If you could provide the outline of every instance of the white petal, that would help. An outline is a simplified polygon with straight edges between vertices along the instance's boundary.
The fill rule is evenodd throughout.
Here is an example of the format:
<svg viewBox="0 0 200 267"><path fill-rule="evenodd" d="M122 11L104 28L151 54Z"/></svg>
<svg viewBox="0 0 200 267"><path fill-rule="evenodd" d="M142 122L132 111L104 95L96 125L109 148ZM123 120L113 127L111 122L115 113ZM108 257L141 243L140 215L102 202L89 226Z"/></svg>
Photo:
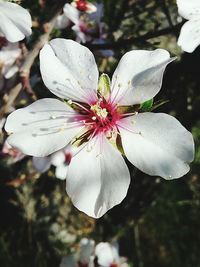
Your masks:
<svg viewBox="0 0 200 267"><path fill-rule="evenodd" d="M119 124L121 125L120 130L122 140L122 144L127 158L129 159L131 163L144 172L151 175L158 175L166 179L178 178L184 175L189 171L189 167L188 163L192 161L194 156L194 144L192 135L174 118L166 114L158 113L159 114L149 113L143 113L124 119L122 119Z"/></svg>
<svg viewBox="0 0 200 267"><path fill-rule="evenodd" d="M12 77L19 69L20 68L16 65L13 66L13 65L18 57L19 58L21 54L21 50L18 43L8 43L8 45L4 47L0 50L0 62L1 62L3 66L1 71L5 78L8 79Z"/></svg>
<svg viewBox="0 0 200 267"><path fill-rule="evenodd" d="M63 149L56 152L51 155L51 162L54 166L58 167L57 166L63 165L63 164L65 161L65 155L63 150Z"/></svg>
<svg viewBox="0 0 200 267"><path fill-rule="evenodd" d="M33 160L32 158L33 165L37 171L41 173L45 172L50 168L51 164L51 158L49 157L33 157Z"/></svg>
<svg viewBox="0 0 200 267"><path fill-rule="evenodd" d="M200 1L198 0L177 0L178 11L180 15L186 19L190 19L198 17L200 17Z"/></svg>
<svg viewBox="0 0 200 267"><path fill-rule="evenodd" d="M28 11L20 6L14 3L4 2L0 2L0 22L1 20L0 27L0 31L5 35L6 39L10 41L11 42L16 42L22 40L25 36L29 36L32 32L31 28L32 24L31 17Z"/></svg>
<svg viewBox="0 0 200 267"><path fill-rule="evenodd" d="M59 179L64 180L66 179L68 170L68 166L64 164L62 165L57 166L55 172L55 176Z"/></svg>
<svg viewBox="0 0 200 267"><path fill-rule="evenodd" d="M79 20L79 17L80 13L76 8L69 4L65 4L64 8L63 9L65 16L75 24L78 24Z"/></svg>
<svg viewBox="0 0 200 267"><path fill-rule="evenodd" d="M200 45L200 17L197 19L193 19L187 22L182 26L180 34L178 41L178 45L186 52L190 53L194 51L196 48L196 47Z"/></svg>
<svg viewBox="0 0 200 267"><path fill-rule="evenodd" d="M84 43L87 41L88 41L87 35L81 30L80 24L77 24L73 26L72 29L75 33L76 35L76 42L81 43L81 42Z"/></svg>
<svg viewBox="0 0 200 267"><path fill-rule="evenodd" d="M8 43L8 45L4 47L1 48L0 53L0 61L1 61L5 64L13 64L16 60L19 56L20 58L21 53L21 49L19 47L19 43Z"/></svg>
<svg viewBox="0 0 200 267"><path fill-rule="evenodd" d="M40 67L43 80L46 86L56 95L62 98L70 99L85 102L83 101L90 102L96 99L96 94L98 79L98 71L96 63L93 55L90 50L83 46L71 40L67 40L59 38L53 40L48 44L44 46L40 53Z"/></svg>
<svg viewBox="0 0 200 267"><path fill-rule="evenodd" d="M69 26L70 22L68 18L63 14L59 16L58 16L54 27L58 29L64 29Z"/></svg>
<svg viewBox="0 0 200 267"><path fill-rule="evenodd" d="M94 139L80 151L77 155L73 157L69 167L66 186L67 192L71 198L74 205L80 210L92 217L98 218L105 214L110 209L121 202L126 195L130 181L130 177L128 169L120 153L105 139L102 139L101 146L99 140Z"/></svg>
<svg viewBox="0 0 200 267"><path fill-rule="evenodd" d="M85 12L90 13L96 13L97 9L97 7L93 4L89 2L87 2L87 11Z"/></svg>
<svg viewBox="0 0 200 267"><path fill-rule="evenodd" d="M17 65L13 65L15 66L12 66L6 69L4 75L4 76L6 79L10 79L12 77L18 72L19 68Z"/></svg>
<svg viewBox="0 0 200 267"><path fill-rule="evenodd" d="M81 263L86 264L88 264L90 262L92 254L93 254L95 244L94 240L89 239L85 238L82 238L80 242L80 256L79 258Z"/></svg>
<svg viewBox="0 0 200 267"><path fill-rule="evenodd" d="M54 99L41 99L26 107L27 108L18 109L8 116L5 128L7 132L12 133L8 138L9 144L23 152L24 154L31 155L38 157L43 157L53 153L66 146L71 140L80 130L83 127L79 123L71 125L70 122L75 113L74 111L61 101Z"/></svg>
<svg viewBox="0 0 200 267"><path fill-rule="evenodd" d="M101 266L106 267L110 267L112 263L113 263L115 259L113 253L112 247L109 243L105 242L98 243L95 249L95 255L97 256L98 264Z"/></svg>
<svg viewBox="0 0 200 267"><path fill-rule="evenodd" d="M127 105L140 104L144 102L153 98L159 91L161 87L162 83L163 74L166 67L173 59L171 59L169 54L166 50L158 49L154 51L137 50L126 53L121 59L113 75L112 82L112 87L111 98L116 102L118 102L122 105Z"/></svg>

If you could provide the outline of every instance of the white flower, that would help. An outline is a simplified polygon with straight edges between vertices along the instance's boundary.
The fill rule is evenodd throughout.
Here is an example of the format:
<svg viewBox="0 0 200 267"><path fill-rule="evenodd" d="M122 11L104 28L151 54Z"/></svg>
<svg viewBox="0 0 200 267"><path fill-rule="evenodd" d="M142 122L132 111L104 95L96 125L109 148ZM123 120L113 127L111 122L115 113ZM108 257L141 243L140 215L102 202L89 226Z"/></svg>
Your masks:
<svg viewBox="0 0 200 267"><path fill-rule="evenodd" d="M158 175L166 179L178 178L186 174L189 170L188 163L193 160L194 146L192 135L174 118L166 114L160 113L137 113L138 109L141 103L153 98L161 88L163 73L168 63L172 61L168 52L162 49L151 51L136 50L126 53L120 61L113 75L110 89L109 81L106 75L102 75L98 86L99 75L93 54L85 47L71 40L55 39L43 47L40 54L40 65L43 81L50 91L67 102L62 102L56 99L40 99L29 106L18 110L9 115L5 127L6 131L12 134L8 138L8 143L26 154L41 157L49 155L69 144L79 147L79 151L74 155L69 166L66 182L66 189L74 205L80 210L93 217L100 217L113 207L121 202L126 196L130 181L130 175L124 160L119 151L112 143L118 143L120 138L125 155L129 161L142 171L151 175Z"/></svg>
<svg viewBox="0 0 200 267"><path fill-rule="evenodd" d="M100 267L128 267L128 265L126 262L125 258L119 256L119 248L117 243L114 243L102 242L98 244L95 249L95 254L97 258L97 261Z"/></svg>
<svg viewBox="0 0 200 267"><path fill-rule="evenodd" d="M3 145L2 150L3 155L9 155L11 158L12 163L15 163L21 160L26 156L23 154L18 150L17 150L10 146L8 142L6 141L8 140L6 140Z"/></svg>
<svg viewBox="0 0 200 267"><path fill-rule="evenodd" d="M100 33L100 20L102 16L103 12L103 5L98 3L95 7L95 9L94 13L90 14L86 14L86 13L82 14L74 5L70 4L65 4L63 10L64 13L58 17L55 27L59 29L64 29L64 28L69 26L71 21L73 23L72 30L75 32L76 36L76 41L84 43L92 40L92 36L98 36Z"/></svg>
<svg viewBox="0 0 200 267"><path fill-rule="evenodd" d="M3 76L7 79L11 78L19 69L20 68L16 65L18 64L14 64L16 61L21 55L21 50L19 47L19 43L8 43L6 46L2 47L1 51L0 49L0 71Z"/></svg>
<svg viewBox="0 0 200 267"><path fill-rule="evenodd" d="M178 41L178 45L185 51L190 53L194 51L200 44L200 1L198 0L177 0L178 10L179 14L184 18L188 20L182 27Z"/></svg>
<svg viewBox="0 0 200 267"><path fill-rule="evenodd" d="M94 267L94 262L93 264L94 257L93 255L95 243L94 240L89 239L85 238L82 238L79 245L80 247L79 251L76 253L63 257L61 262L60 267Z"/></svg>
<svg viewBox="0 0 200 267"><path fill-rule="evenodd" d="M52 165L56 167L55 171L55 175L58 179L65 180L67 175L68 167L72 157L72 153L68 147L67 145L67 147L56 152L49 156L43 157L33 157L33 165L36 169L38 171L42 173L47 171L50 167Z"/></svg>
<svg viewBox="0 0 200 267"><path fill-rule="evenodd" d="M71 23L69 22L73 22L76 26L75 28L82 24L81 21L80 17L82 13L80 12L92 13L97 11L97 7L91 3L87 1L83 0L75 0L70 4L65 4L63 10L63 14L59 16L58 17L56 21L55 28L62 29L66 28L66 27L70 26Z"/></svg>
<svg viewBox="0 0 200 267"><path fill-rule="evenodd" d="M12 42L16 42L21 40L25 38L25 36L28 36L32 33L31 28L32 24L31 17L28 11L20 6L14 3L12 3L5 1L0 0L0 35L5 37L8 41Z"/></svg>

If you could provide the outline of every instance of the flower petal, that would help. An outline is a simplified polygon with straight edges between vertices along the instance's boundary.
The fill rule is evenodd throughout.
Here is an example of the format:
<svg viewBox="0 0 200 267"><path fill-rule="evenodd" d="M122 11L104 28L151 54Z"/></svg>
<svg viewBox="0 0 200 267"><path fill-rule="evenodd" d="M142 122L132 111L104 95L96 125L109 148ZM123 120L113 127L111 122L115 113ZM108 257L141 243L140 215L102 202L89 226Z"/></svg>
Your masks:
<svg viewBox="0 0 200 267"><path fill-rule="evenodd" d="M42 99L37 101L25 108L19 109L15 111L8 116L5 128L7 132L12 133L8 138L8 143L12 146L18 149L24 153L24 154L31 155L38 157L43 157L48 155L66 146L71 140L80 130L82 128L81 123L70 123L73 117L76 113L72 109L62 102L58 100L52 99Z"/></svg>
<svg viewBox="0 0 200 267"><path fill-rule="evenodd" d="M54 165L56 167L63 165L65 161L65 155L63 150L63 149L56 152L51 155L51 161L52 165Z"/></svg>
<svg viewBox="0 0 200 267"><path fill-rule="evenodd" d="M51 164L51 158L49 157L33 157L33 160L32 158L33 165L37 171L41 173L45 172L50 168Z"/></svg>
<svg viewBox="0 0 200 267"><path fill-rule="evenodd" d="M77 9L77 8L74 7L70 4L65 4L63 10L65 16L75 24L78 24L79 22L79 17L80 13Z"/></svg>
<svg viewBox="0 0 200 267"><path fill-rule="evenodd" d="M184 175L189 171L189 167L188 163L192 161L194 156L194 144L192 135L174 118L166 114L158 113L157 114L151 113L143 113L124 119L122 119L119 124L123 147L125 154L131 163L144 172L151 175L158 175L166 179L178 178Z"/></svg>
<svg viewBox="0 0 200 267"><path fill-rule="evenodd" d="M57 166L55 171L55 175L58 179L65 180L67 176L68 169L68 165L62 164L64 165L61 165Z"/></svg>
<svg viewBox="0 0 200 267"><path fill-rule="evenodd" d="M110 244L106 242L101 242L96 246L95 250L95 254L97 257L98 263L100 266L109 267L110 267L112 263L117 262L115 263L119 263L119 257L118 252L117 252L115 247Z"/></svg>
<svg viewBox="0 0 200 267"><path fill-rule="evenodd" d="M85 47L71 40L67 40L59 38L53 40L48 44L44 46L40 53L40 67L43 80L46 86L56 95L62 98L75 100L84 102L88 102L96 100L96 95L98 79L98 71L93 54Z"/></svg>
<svg viewBox="0 0 200 267"><path fill-rule="evenodd" d="M54 27L57 29L64 29L70 25L70 22L68 18L63 14L59 16L58 16Z"/></svg>
<svg viewBox="0 0 200 267"><path fill-rule="evenodd" d="M69 167L66 186L67 192L71 198L74 205L80 210L92 217L98 218L102 216L110 209L121 202L124 198L126 196L130 181L130 177L128 169L123 159L117 149L116 149L105 139L100 141L97 136L96 138L88 143L77 155L73 157Z"/></svg>
<svg viewBox="0 0 200 267"><path fill-rule="evenodd" d="M82 238L80 242L80 254L79 259L81 263L86 265L90 263L93 253L95 244L94 240L85 238Z"/></svg>
<svg viewBox="0 0 200 267"><path fill-rule="evenodd" d="M112 80L112 87L111 98L114 102L118 102L122 105L129 105L140 104L144 102L153 98L159 91L161 87L162 83L163 74L166 67L173 60L167 51L163 49L158 49L154 51L149 51L141 50L131 51L125 54L121 59L113 75Z"/></svg>
<svg viewBox="0 0 200 267"><path fill-rule="evenodd" d="M180 34L178 41L178 45L186 52L191 53L200 45L200 15L198 19L193 19L187 22L182 26Z"/></svg>
<svg viewBox="0 0 200 267"><path fill-rule="evenodd" d="M200 1L198 0L177 0L178 12L181 16L188 20L193 18L198 17L200 16Z"/></svg>
<svg viewBox="0 0 200 267"><path fill-rule="evenodd" d="M25 36L29 36L32 32L31 28L32 24L31 17L28 11L20 6L14 3L5 2L1 2L0 5L0 19L1 21L0 30L5 36L8 41L12 42L16 42L22 40Z"/></svg>

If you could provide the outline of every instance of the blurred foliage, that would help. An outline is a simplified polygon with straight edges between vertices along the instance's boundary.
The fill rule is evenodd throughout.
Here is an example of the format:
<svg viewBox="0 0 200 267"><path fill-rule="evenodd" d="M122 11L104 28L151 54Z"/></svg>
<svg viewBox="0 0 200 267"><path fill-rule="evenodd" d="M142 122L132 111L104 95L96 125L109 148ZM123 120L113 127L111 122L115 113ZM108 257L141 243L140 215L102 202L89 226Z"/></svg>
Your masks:
<svg viewBox="0 0 200 267"><path fill-rule="evenodd" d="M175 0L103 0L98 2L104 4L104 16L103 20L107 34L107 42L113 45L114 57L104 58L96 57L100 70L111 75L123 53L132 49L154 49L158 47L168 49L172 55L177 55L178 59L167 67L161 92L154 98L155 102L161 99L168 101L156 109L156 112L166 112L178 118L184 126L193 132L196 145L196 155L189 174L179 180L165 181L157 177L151 177L142 173L127 162L132 178L132 182L127 196L122 203L111 210L102 218L96 221L79 212L71 203L65 191L65 183L55 178L53 168L41 175L35 172L31 163L31 159L27 157L16 163L9 162L9 157L1 156L0 161L0 212L1 216L0 225L0 266L5 267L52 267L59 266L62 256L67 254L75 248L81 238L86 236L92 238L97 242L104 241L119 240L121 255L127 256L133 267L200 267L199 251L200 243L200 113L200 77L199 73L200 59L200 48L191 54L183 54L176 43L180 27ZM22 1L22 5L30 10L33 19L41 25L49 20L53 13L58 1L48 0L44 9L41 9L37 0ZM31 69L31 80L33 88L38 98L51 97L50 93L45 87L40 77L38 59ZM69 30L54 30L50 38L58 37L75 38L74 33ZM43 28L39 26L33 30L33 34L27 41L27 45L31 48L39 35L43 32ZM29 104L32 100L22 92L16 103L16 108ZM149 33L153 33L154 38L140 38ZM2 143L5 137L1 132ZM159 33L162 29L167 29L166 31Z"/></svg>

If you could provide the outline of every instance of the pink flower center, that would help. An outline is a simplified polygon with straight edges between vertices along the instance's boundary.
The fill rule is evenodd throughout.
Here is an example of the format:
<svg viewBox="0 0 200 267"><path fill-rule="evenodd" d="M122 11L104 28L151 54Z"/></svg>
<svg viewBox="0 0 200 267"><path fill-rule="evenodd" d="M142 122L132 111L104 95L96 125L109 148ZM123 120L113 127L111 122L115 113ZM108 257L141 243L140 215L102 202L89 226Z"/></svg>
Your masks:
<svg viewBox="0 0 200 267"><path fill-rule="evenodd" d="M107 133L116 127L116 123L120 118L120 114L117 110L117 106L113 104L102 99L100 99L100 100L90 106L90 109L88 115L84 118L86 118L86 125L87 123L90 125L92 132L95 132L96 134L101 133Z"/></svg>
<svg viewBox="0 0 200 267"><path fill-rule="evenodd" d="M87 2L84 0L78 0L76 3L76 5L77 9L83 12L87 11L88 9Z"/></svg>
<svg viewBox="0 0 200 267"><path fill-rule="evenodd" d="M65 164L69 165L71 161L72 157L72 154L68 152L69 153L65 153Z"/></svg>

